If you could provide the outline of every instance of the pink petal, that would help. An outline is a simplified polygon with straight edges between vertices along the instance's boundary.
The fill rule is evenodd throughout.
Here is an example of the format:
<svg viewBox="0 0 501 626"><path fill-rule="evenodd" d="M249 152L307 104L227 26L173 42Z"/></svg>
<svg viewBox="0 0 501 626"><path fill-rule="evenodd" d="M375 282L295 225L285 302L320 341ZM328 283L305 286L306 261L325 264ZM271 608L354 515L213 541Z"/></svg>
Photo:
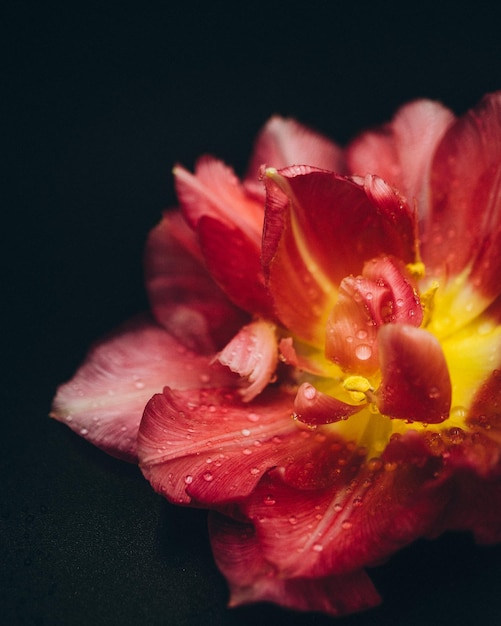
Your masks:
<svg viewBox="0 0 501 626"><path fill-rule="evenodd" d="M379 367L377 340L379 328L387 323L406 323L419 326L423 318L422 308L416 291L411 284L404 267L396 260L386 256L373 259L365 264L362 275L357 277L349 276L340 283L338 299L327 322L326 349L326 356L342 367L345 371L365 375L373 375Z"/></svg>
<svg viewBox="0 0 501 626"><path fill-rule="evenodd" d="M411 206L417 204L421 217L427 213L429 204L429 173L431 161L437 145L454 118L450 111L438 103L425 100L418 100L402 107L391 122L380 129L363 133L347 148L347 158L350 171L358 175L376 174L400 190L404 195Z"/></svg>
<svg viewBox="0 0 501 626"><path fill-rule="evenodd" d="M243 506L244 512L254 523L264 559L275 566L284 577L306 577L310 578L339 575L381 562L403 546L431 532L447 503L447 486L435 486L436 463L433 459L418 467L410 462L386 468L382 462L372 472L369 465L363 464L353 473L340 466L339 480L327 489L297 489L285 483L277 470L266 475ZM317 471L321 471L320 463L313 459L311 463L317 465Z"/></svg>
<svg viewBox="0 0 501 626"><path fill-rule="evenodd" d="M262 165L279 169L289 166L304 164L343 174L346 168L343 153L340 147L321 135L291 119L274 116L266 124L258 136L246 179L246 186L264 199L264 186L257 182L258 173Z"/></svg>
<svg viewBox="0 0 501 626"><path fill-rule="evenodd" d="M192 499L197 502L212 505L245 497L252 491L261 476L271 467L289 462L291 456L308 446L292 418L292 397L286 393L262 394L252 404L244 403L237 392L220 389L200 392L196 389L185 392L173 391L166 388L162 394L155 395L146 407L140 429L138 440L140 461L143 472L155 490L174 502L189 503Z"/></svg>
<svg viewBox="0 0 501 626"><path fill-rule="evenodd" d="M246 320L245 314L234 306L217 286L204 266L203 258L194 234L188 227L178 212L165 214L161 222L149 234L145 254L145 279L152 310L155 317L167 330L188 347L198 352L213 353L219 348L223 346Z"/></svg>
<svg viewBox="0 0 501 626"><path fill-rule="evenodd" d="M452 391L448 368L440 344L437 339L426 330L403 324L390 324L381 328L378 337L380 364L382 379L381 385L377 392L377 402L380 412L393 418L430 423L440 423L449 416Z"/></svg>
<svg viewBox="0 0 501 626"><path fill-rule="evenodd" d="M217 358L220 363L247 380L246 386L241 389L242 400L249 402L267 386L274 376L278 361L277 341L275 333L275 326L265 321L256 321L242 328L239 332L219 354Z"/></svg>
<svg viewBox="0 0 501 626"><path fill-rule="evenodd" d="M346 275L359 274L365 261L385 253L409 262L414 260L414 225L410 211L396 194L384 184L378 187L378 206L374 205L367 194L374 198L374 180L366 187L331 173L300 167L269 173L267 180L267 200L265 226L263 241L263 262L269 277L269 288L274 297L278 315L283 324L294 331L301 339L324 342L322 335L325 322L325 311L332 307L336 287Z"/></svg>
<svg viewBox="0 0 501 626"><path fill-rule="evenodd" d="M295 417L306 424L317 425L331 423L347 419L363 407L359 405L356 406L350 405L315 389L315 387L308 383L303 383L298 389L294 403Z"/></svg>
<svg viewBox="0 0 501 626"><path fill-rule="evenodd" d="M436 150L431 173L432 210L422 234L423 248L423 259L429 271L439 277L452 278L466 268L471 267L470 283L488 299L492 299L500 294L499 275L501 271L501 204L499 191L501 183L501 91L484 98L479 105L450 127Z"/></svg>
<svg viewBox="0 0 501 626"><path fill-rule="evenodd" d="M190 351L165 331L147 318L139 318L126 324L109 337L96 344L90 351L84 362L71 381L60 387L54 400L51 416L65 423L73 430L98 447L112 455L130 461L135 461L137 452L136 438L144 407L153 394L162 389L165 384L171 384L182 389L187 387L232 384L231 375L222 367L210 366L208 357L200 356Z"/></svg>
<svg viewBox="0 0 501 626"><path fill-rule="evenodd" d="M233 170L220 161L210 157L203 157L196 162L195 174L191 174L181 166L177 166L174 170L176 186L176 191L185 215L190 223L195 227L202 216L209 216L219 220L242 231L256 244L260 244L263 220L263 204L251 197L240 183Z"/></svg>
<svg viewBox="0 0 501 626"><path fill-rule="evenodd" d="M268 318L274 318L271 299L265 284L260 259L260 247L242 231L210 217L203 217L199 220L197 231L206 266L214 279L221 287L231 301L244 310L256 315Z"/></svg>
<svg viewBox="0 0 501 626"><path fill-rule="evenodd" d="M229 605L234 606L258 602L272 602L287 608L302 611L317 611L335 616L339 616L369 608L379 604L380 599L368 577L362 570L347 573L340 576L331 576L323 578L286 578L263 558L259 543L252 525L237 522L213 512L210 517L210 537L217 565L229 582L231 595Z"/></svg>

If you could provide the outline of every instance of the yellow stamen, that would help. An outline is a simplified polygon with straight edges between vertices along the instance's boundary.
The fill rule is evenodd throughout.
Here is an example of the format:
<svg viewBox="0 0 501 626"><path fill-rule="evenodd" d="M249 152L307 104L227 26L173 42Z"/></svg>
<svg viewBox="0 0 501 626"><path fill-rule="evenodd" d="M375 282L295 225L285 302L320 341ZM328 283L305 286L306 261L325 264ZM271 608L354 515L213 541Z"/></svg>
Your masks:
<svg viewBox="0 0 501 626"><path fill-rule="evenodd" d="M344 389L348 392L351 398L356 402L361 402L367 400L366 393L369 391L373 391L373 388L370 382L364 377L357 375L347 377L344 381L343 384Z"/></svg>

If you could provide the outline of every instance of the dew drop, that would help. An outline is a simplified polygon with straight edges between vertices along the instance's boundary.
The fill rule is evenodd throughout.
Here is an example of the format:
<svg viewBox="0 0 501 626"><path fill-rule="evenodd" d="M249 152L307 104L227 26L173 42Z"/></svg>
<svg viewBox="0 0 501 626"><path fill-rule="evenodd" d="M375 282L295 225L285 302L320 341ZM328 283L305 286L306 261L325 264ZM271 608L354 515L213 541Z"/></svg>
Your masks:
<svg viewBox="0 0 501 626"><path fill-rule="evenodd" d="M266 506L272 506L276 504L276 500L270 495L269 495L265 497L264 501L263 501Z"/></svg>
<svg viewBox="0 0 501 626"><path fill-rule="evenodd" d="M315 388L311 385L306 385L303 390L304 396L307 400L313 400L316 396L317 392Z"/></svg>
<svg viewBox="0 0 501 626"><path fill-rule="evenodd" d="M200 379L201 383L206 384L210 382L210 375L205 373L204 373L200 375Z"/></svg>
<svg viewBox="0 0 501 626"><path fill-rule="evenodd" d="M343 508L341 504L338 503L334 505L334 511L336 512L340 512Z"/></svg>
<svg viewBox="0 0 501 626"><path fill-rule="evenodd" d="M352 522L348 521L350 520L346 520L342 522L341 527L344 530L348 530L352 528Z"/></svg>
<svg viewBox="0 0 501 626"><path fill-rule="evenodd" d="M246 429L242 429L241 432L242 435L246 437L249 436L250 436L251 432L250 430Z"/></svg>
<svg viewBox="0 0 501 626"><path fill-rule="evenodd" d="M242 450L242 453L247 456L252 454L252 450L248 448L246 448Z"/></svg>
<svg viewBox="0 0 501 626"><path fill-rule="evenodd" d="M362 361L368 360L372 355L372 348L367 344L359 344L355 349L355 354L358 359Z"/></svg>
<svg viewBox="0 0 501 626"><path fill-rule="evenodd" d="M250 471L251 475L258 475L260 472L259 468L255 467L252 467Z"/></svg>
<svg viewBox="0 0 501 626"><path fill-rule="evenodd" d="M213 479L214 478L212 472L208 471L203 474L204 481L211 482Z"/></svg>
<svg viewBox="0 0 501 626"><path fill-rule="evenodd" d="M319 553L323 551L323 545L319 543L315 543L314 545L313 543L312 550L315 552Z"/></svg>
<svg viewBox="0 0 501 626"><path fill-rule="evenodd" d="M298 520L296 516L293 515L289 517L289 523L292 525L296 525Z"/></svg>
<svg viewBox="0 0 501 626"><path fill-rule="evenodd" d="M359 329L356 334L357 338L361 340L366 339L368 334L366 330L362 329Z"/></svg>
<svg viewBox="0 0 501 626"><path fill-rule="evenodd" d="M379 458L375 457L370 459L367 464L370 471L374 472L379 470L381 469L383 465L383 461Z"/></svg>
<svg viewBox="0 0 501 626"><path fill-rule="evenodd" d="M260 417L257 413L249 413L247 417L249 421L254 422L255 422L259 421Z"/></svg>
<svg viewBox="0 0 501 626"><path fill-rule="evenodd" d="M479 325L477 329L478 334L483 335L489 334L493 329L493 324L490 322L484 322L480 324Z"/></svg>
<svg viewBox="0 0 501 626"><path fill-rule="evenodd" d="M87 435L89 432L87 428L83 428L80 430L80 434L83 436Z"/></svg>
<svg viewBox="0 0 501 626"><path fill-rule="evenodd" d="M432 387L431 387L428 393L429 398L432 399L437 399L441 396L439 388L435 386L434 386Z"/></svg>
<svg viewBox="0 0 501 626"><path fill-rule="evenodd" d="M139 380L138 380L136 381L135 381L134 385L136 389L140 390L145 388L145 384L143 381Z"/></svg>
<svg viewBox="0 0 501 626"><path fill-rule="evenodd" d="M189 475L187 475L184 480L185 484L189 485L190 484L193 482L193 476Z"/></svg>

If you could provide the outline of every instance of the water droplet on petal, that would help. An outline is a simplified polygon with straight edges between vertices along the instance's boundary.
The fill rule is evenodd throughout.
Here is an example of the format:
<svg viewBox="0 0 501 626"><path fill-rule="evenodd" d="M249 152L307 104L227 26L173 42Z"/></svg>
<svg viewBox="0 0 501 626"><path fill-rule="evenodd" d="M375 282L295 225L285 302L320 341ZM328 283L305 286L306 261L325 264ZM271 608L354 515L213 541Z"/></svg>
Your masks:
<svg viewBox="0 0 501 626"><path fill-rule="evenodd" d="M367 464L370 471L377 471L381 469L383 465L383 461L379 458L375 457L370 459Z"/></svg>
<svg viewBox="0 0 501 626"><path fill-rule="evenodd" d="M341 526L343 530L348 530L352 528L352 522L348 520L346 520L342 522Z"/></svg>
<svg viewBox="0 0 501 626"><path fill-rule="evenodd" d="M242 435L245 436L250 436L251 432L250 430L246 429L242 429L241 432Z"/></svg>
<svg viewBox="0 0 501 626"><path fill-rule="evenodd" d="M204 481L210 482L213 480L213 476L212 472L208 471L203 474Z"/></svg>
<svg viewBox="0 0 501 626"><path fill-rule="evenodd" d="M255 467L253 467L252 469L251 467L250 473L253 475L258 475L260 472L259 468Z"/></svg>
<svg viewBox="0 0 501 626"><path fill-rule="evenodd" d="M372 347L367 344L359 344L355 349L355 354L358 359L362 361L368 360L372 355Z"/></svg>
<svg viewBox="0 0 501 626"><path fill-rule="evenodd" d="M185 483L189 485L190 484L193 482L193 477L191 475L187 475L184 480Z"/></svg>
<svg viewBox="0 0 501 626"><path fill-rule="evenodd" d="M303 390L304 396L307 400L312 400L316 397L317 393L316 388L311 385L305 385Z"/></svg>
<svg viewBox="0 0 501 626"><path fill-rule="evenodd" d="M87 435L89 432L87 428L81 428L80 433L83 436Z"/></svg>
<svg viewBox="0 0 501 626"><path fill-rule="evenodd" d="M319 543L316 543L312 545L312 550L315 552L322 552L324 548L323 549L323 545Z"/></svg>
<svg viewBox="0 0 501 626"><path fill-rule="evenodd" d="M296 516L293 515L289 517L289 522L292 526L293 525L297 524L297 520L298 521Z"/></svg>
<svg viewBox="0 0 501 626"><path fill-rule="evenodd" d="M438 387L432 386L434 387L431 387L428 394L430 399L437 399L441 396L440 391Z"/></svg>
<svg viewBox="0 0 501 626"><path fill-rule="evenodd" d="M248 417L248 420L252 422L256 422L259 421L260 417L257 413L249 413L247 417Z"/></svg>
<svg viewBox="0 0 501 626"><path fill-rule="evenodd" d="M265 497L264 501L263 501L266 506L271 506L275 505L276 501L271 495L269 495Z"/></svg>

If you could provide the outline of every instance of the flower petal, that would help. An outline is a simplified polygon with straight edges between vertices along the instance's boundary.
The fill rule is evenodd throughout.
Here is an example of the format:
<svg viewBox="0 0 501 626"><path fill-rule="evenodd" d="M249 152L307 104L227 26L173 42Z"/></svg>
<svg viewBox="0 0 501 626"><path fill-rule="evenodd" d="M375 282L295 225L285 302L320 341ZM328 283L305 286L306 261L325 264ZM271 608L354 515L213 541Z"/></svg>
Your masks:
<svg viewBox="0 0 501 626"><path fill-rule="evenodd" d="M451 279L459 275L466 268L470 268L469 280L480 293L490 301L500 293L499 275L501 267L501 91L485 97L480 104L450 127L437 148L433 161L431 176L432 211L422 233L423 259L429 271L436 276ZM476 309L471 316L479 313Z"/></svg>
<svg viewBox="0 0 501 626"><path fill-rule="evenodd" d="M356 405L350 405L329 395L322 393L309 383L303 383L298 389L294 403L295 417L306 424L316 425L332 423L347 419L352 415L360 410L362 406Z"/></svg>
<svg viewBox="0 0 501 626"><path fill-rule="evenodd" d="M275 326L265 321L256 321L242 328L239 332L219 354L217 360L247 380L247 385L241 389L242 400L249 402L266 387L274 376L278 361L277 339L275 333Z"/></svg>
<svg viewBox="0 0 501 626"><path fill-rule="evenodd" d="M265 285L264 277L260 260L260 247L242 231L210 217L205 216L199 220L197 230L200 244L206 265L216 283L222 288L232 302L249 313L273 319L274 315L271 298Z"/></svg>
<svg viewBox="0 0 501 626"><path fill-rule="evenodd" d="M392 465L387 470L381 462L373 472L369 464L351 463L341 466L338 481L324 489L297 489L285 483L280 472L276 470L266 475L251 495L241 506L255 526L263 557L285 577L318 577L341 574L379 563L404 545L430 532L434 528L435 520L448 504L441 483L435 481L436 459L431 458L419 467L411 462ZM313 458L311 462L321 471L321 464Z"/></svg>
<svg viewBox="0 0 501 626"><path fill-rule="evenodd" d="M197 161L194 174L190 173L179 165L174 168L176 191L185 215L189 223L195 227L201 217L205 215L218 219L231 226L235 226L256 243L260 244L263 220L263 204L250 196L235 175L233 170L220 161L211 157L206 156Z"/></svg>
<svg viewBox="0 0 501 626"><path fill-rule="evenodd" d="M145 278L152 311L157 321L179 340L192 350L209 354L223 346L246 320L245 314L234 306L217 286L204 266L204 261L194 234L188 227L178 212L165 214L159 224L149 234L145 252Z"/></svg>
<svg viewBox="0 0 501 626"><path fill-rule="evenodd" d="M407 323L419 327L423 318L422 308L416 291L411 284L404 267L395 259L385 256L370 260L364 266L362 275L357 277L349 276L341 282L338 299L327 322L326 343L326 356L346 371L364 375L374 374L379 366L377 339L379 328L387 323Z"/></svg>
<svg viewBox="0 0 501 626"><path fill-rule="evenodd" d="M200 392L196 390L181 392L165 388L163 394L155 395L146 406L138 438L140 464L144 474L156 490L173 502L184 503L195 502L213 505L247 496L251 492L261 476L271 467L289 462L290 457L310 443L300 436L295 422L291 419L292 397L287 393L262 394L250 405L242 402L238 392L223 389Z"/></svg>
<svg viewBox="0 0 501 626"><path fill-rule="evenodd" d="M93 347L73 379L59 388L53 404L51 416L65 423L73 430L98 447L112 455L130 461L136 461L136 437L145 405L152 395L162 389L165 384L171 384L179 388L202 387L232 383L232 377L225 368L209 365L209 358L191 352L163 329L145 317L131 321ZM208 372L213 376L209 381Z"/></svg>
<svg viewBox="0 0 501 626"><path fill-rule="evenodd" d="M375 180L359 184L335 174L302 167L267 173L267 199L265 225L263 240L263 263L268 274L268 287L274 297L278 316L285 326L292 329L302 339L323 343L323 330L328 312L334 304L337 286L346 275L359 274L365 261L385 253L409 262L414 261L414 227L411 212L394 191L381 182L375 195ZM372 203L376 194L378 198L378 206Z"/></svg>
<svg viewBox="0 0 501 626"><path fill-rule="evenodd" d="M378 338L380 363L382 382L376 394L378 407L381 413L393 418L430 423L440 423L449 417L452 392L449 371L441 346L437 339L426 330L403 324L389 324L381 327Z"/></svg>
<svg viewBox="0 0 501 626"><path fill-rule="evenodd" d="M258 173L262 165L279 169L294 165L306 164L312 166L339 173L344 173L346 168L342 149L325 137L291 119L274 116L265 124L257 139L245 182L247 187L264 200L264 188L262 183L257 183Z"/></svg>
<svg viewBox="0 0 501 626"><path fill-rule="evenodd" d="M390 123L377 130L366 132L353 141L347 150L347 158L350 171L358 175L376 174L401 191L412 206L416 203L421 217L427 214L429 203L429 173L432 157L438 143L454 119L453 114L439 103L426 100L418 100L402 107Z"/></svg>
<svg viewBox="0 0 501 626"><path fill-rule="evenodd" d="M346 573L340 576L332 576L314 579L300 578L289 579L284 577L270 564L263 558L258 539L252 525L238 522L212 512L209 518L209 527L211 542L217 565L229 582L231 595L229 605L234 606L258 602L271 602L290 609L305 611L319 611L336 617L375 606L381 601L368 576L361 570Z"/></svg>

